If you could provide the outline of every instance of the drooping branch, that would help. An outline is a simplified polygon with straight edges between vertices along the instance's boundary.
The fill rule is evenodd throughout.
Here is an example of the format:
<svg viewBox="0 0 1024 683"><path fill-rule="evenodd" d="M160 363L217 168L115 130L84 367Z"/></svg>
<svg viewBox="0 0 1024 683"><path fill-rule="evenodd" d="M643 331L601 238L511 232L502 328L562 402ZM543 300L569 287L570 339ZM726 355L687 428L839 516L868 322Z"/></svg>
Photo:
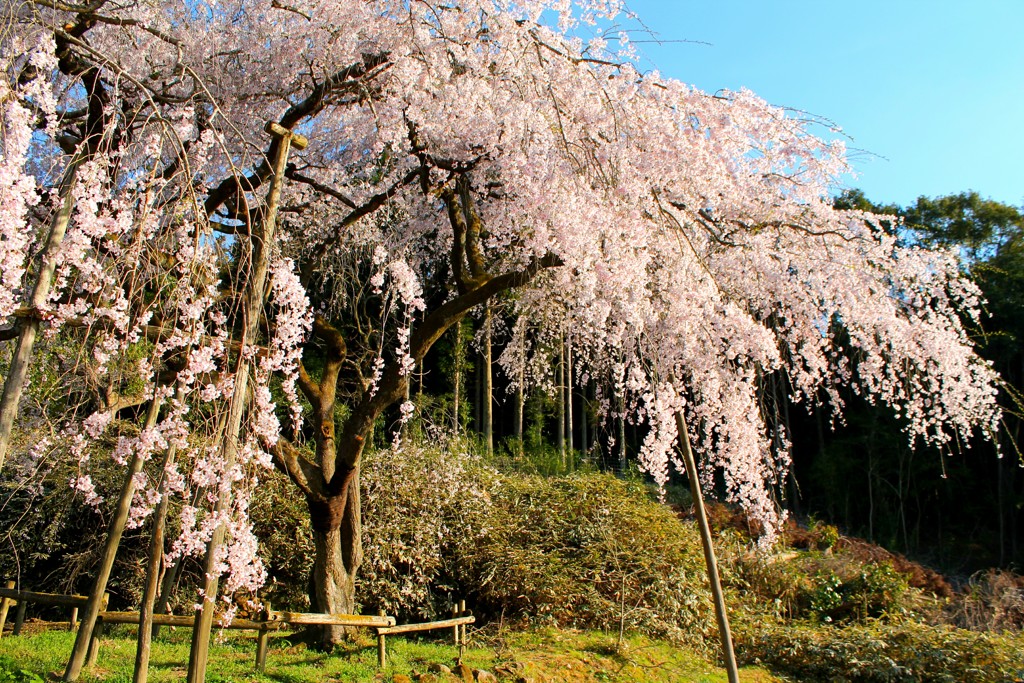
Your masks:
<svg viewBox="0 0 1024 683"><path fill-rule="evenodd" d="M561 260L552 254L536 260L525 268L490 278L483 284L447 302L428 314L416 328L410 339L410 355L416 362L420 362L435 342L470 310L502 292L521 287L527 284L543 269L561 266ZM365 440L372 430L373 422L385 409L403 397L409 377L399 360L393 360L385 367L376 391L365 397L353 410L338 441L338 472L348 472L358 466ZM331 490L337 488L332 479Z"/></svg>

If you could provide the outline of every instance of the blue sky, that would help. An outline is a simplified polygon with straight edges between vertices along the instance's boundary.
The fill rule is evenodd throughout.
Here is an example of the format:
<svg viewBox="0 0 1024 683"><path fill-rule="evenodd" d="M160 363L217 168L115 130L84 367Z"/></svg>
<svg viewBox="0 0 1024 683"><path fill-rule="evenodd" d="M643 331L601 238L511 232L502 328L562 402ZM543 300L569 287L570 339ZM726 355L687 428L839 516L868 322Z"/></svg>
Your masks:
<svg viewBox="0 0 1024 683"><path fill-rule="evenodd" d="M987 197L1019 206L1024 205L1024 0L630 0L630 6L663 43L642 43L641 69L655 69L705 90L749 88L773 104L807 111L837 123L844 131L859 178L848 180L875 202L909 204L919 195L936 196L972 189Z"/></svg>

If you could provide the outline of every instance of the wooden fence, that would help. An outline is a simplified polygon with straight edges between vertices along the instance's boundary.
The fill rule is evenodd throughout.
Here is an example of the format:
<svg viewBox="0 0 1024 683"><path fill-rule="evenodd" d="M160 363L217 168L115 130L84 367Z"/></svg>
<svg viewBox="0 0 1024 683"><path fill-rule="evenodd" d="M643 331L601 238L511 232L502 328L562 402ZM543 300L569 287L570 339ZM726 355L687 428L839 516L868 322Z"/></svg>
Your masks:
<svg viewBox="0 0 1024 683"><path fill-rule="evenodd" d="M378 638L378 666L383 669L386 664L386 635L427 631L451 627L453 631L454 643L459 649L458 662L462 661L466 645L466 625L475 623L475 617L465 609L465 601L459 601L457 609L452 610L452 618L439 621L379 627L376 630Z"/></svg>
<svg viewBox="0 0 1024 683"><path fill-rule="evenodd" d="M466 646L466 625L475 623L475 617L465 609L465 601L460 601L458 608L453 610L451 619L429 622L397 625L394 618L381 612L378 616L362 615L305 613L266 610L260 620L235 618L225 629L258 631L255 665L257 671L264 672L269 645L269 635L273 631L300 626L334 625L375 629L378 640L378 664L382 669L386 664L386 636L449 628L453 629L454 643L459 649L460 662ZM26 607L30 603L71 607L72 611L69 624L72 629L76 625L78 608L86 605L88 596L41 593L14 589L14 581L8 581L5 589L0 587L0 635L3 630L9 609L13 604L17 605L13 635L19 635L25 618ZM86 660L87 667L94 665L98 656L100 641L105 625L122 624L140 624L139 612L105 611L108 598L106 594L91 639ZM163 615L153 615L153 626L194 627L195 615Z"/></svg>
<svg viewBox="0 0 1024 683"><path fill-rule="evenodd" d="M77 626L79 608L85 606L88 600L88 596L44 593L25 590L15 590L15 581L7 581L6 586L0 589L0 637L2 635L10 607L16 605L15 619L12 634L19 635L22 629L26 615L27 608L30 603L52 606L70 607L69 628L73 629ZM103 603L104 609L109 596L105 593Z"/></svg>

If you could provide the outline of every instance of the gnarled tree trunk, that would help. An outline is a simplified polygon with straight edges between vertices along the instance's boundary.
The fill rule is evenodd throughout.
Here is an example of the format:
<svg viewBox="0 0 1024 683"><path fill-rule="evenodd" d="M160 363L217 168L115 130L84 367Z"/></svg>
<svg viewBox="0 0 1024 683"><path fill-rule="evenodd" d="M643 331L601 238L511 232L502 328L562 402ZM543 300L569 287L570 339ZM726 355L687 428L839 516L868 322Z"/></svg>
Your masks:
<svg viewBox="0 0 1024 683"><path fill-rule="evenodd" d="M361 539L361 513L358 469L351 478L346 492L331 498L327 506L310 502L309 507L312 523L315 552L313 566L313 578L310 597L315 612L357 614L356 595L356 577L363 558ZM331 649L346 637L346 626L324 626L321 635L321 645L326 649Z"/></svg>

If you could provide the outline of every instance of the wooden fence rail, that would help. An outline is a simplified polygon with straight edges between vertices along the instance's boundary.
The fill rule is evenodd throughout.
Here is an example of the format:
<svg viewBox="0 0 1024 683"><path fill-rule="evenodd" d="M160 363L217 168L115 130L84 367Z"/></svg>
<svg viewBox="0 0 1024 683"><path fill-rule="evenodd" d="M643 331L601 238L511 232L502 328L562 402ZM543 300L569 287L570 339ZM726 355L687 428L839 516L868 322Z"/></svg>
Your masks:
<svg viewBox="0 0 1024 683"><path fill-rule="evenodd" d="M378 638L378 662L380 669L386 666L386 636L449 628L453 628L454 642L459 649L460 662L466 646L466 625L475 623L475 617L465 609L465 601L460 601L457 609L452 609L452 618L438 621L397 625L394 617L388 616L382 612L378 615L362 615L307 613L267 610L260 620L237 618L225 627L229 629L258 631L255 663L257 671L264 672L268 650L270 632L297 626L327 625L374 628ZM89 596L44 593L14 589L15 581L8 581L5 587L0 587L0 635L3 630L10 607L17 604L13 635L19 635L23 624L27 605L32 603L73 608L69 622L72 628L76 625L78 608L86 605ZM99 644L105 625L120 624L140 624L139 612L106 611L109 594L105 595L90 642L85 666L93 666L98 656ZM157 614L152 617L154 626L194 627L195 615L179 615Z"/></svg>
<svg viewBox="0 0 1024 683"><path fill-rule="evenodd" d="M268 649L270 632L297 626L320 625L333 625L374 628L386 628L395 626L395 617L385 616L308 613L270 611L264 613L263 620L256 620L236 618L224 627L229 629L258 631L256 657L256 667L259 672L264 672ZM99 639L103 634L104 626L110 624L138 624L140 619L139 612L109 612L103 611L98 614L97 623L90 643L86 660L86 666L92 666L98 657ZM196 617L188 615L153 615L153 625L193 628Z"/></svg>
<svg viewBox="0 0 1024 683"><path fill-rule="evenodd" d="M458 662L462 661L466 644L466 625L475 623L475 617L465 609L465 601L460 601L457 609L452 610L452 618L440 621L377 627L376 630L378 638L378 668L384 668L386 664L386 646L385 637L389 635L418 632L447 628L453 628L454 643L459 649Z"/></svg>
<svg viewBox="0 0 1024 683"><path fill-rule="evenodd" d="M0 588L0 636L2 634L11 605L17 606L12 634L19 635L22 629L26 615L27 607L31 603L53 606L70 607L69 627L73 629L77 625L78 607L84 607L88 600L88 596L45 593L25 590L16 590L14 581L7 581L5 587ZM104 607L109 596L105 595L104 600Z"/></svg>

